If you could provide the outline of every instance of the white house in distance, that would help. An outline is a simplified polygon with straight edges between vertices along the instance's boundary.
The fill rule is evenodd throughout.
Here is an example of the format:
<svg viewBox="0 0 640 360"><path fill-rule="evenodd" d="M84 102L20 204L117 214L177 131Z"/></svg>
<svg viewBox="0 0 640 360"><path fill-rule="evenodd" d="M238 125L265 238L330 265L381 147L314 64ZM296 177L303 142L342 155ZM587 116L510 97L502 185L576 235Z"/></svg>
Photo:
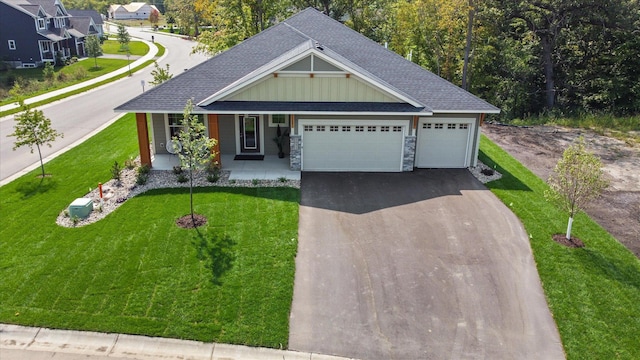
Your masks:
<svg viewBox="0 0 640 360"><path fill-rule="evenodd" d="M108 10L108 15L109 19L118 20L137 19L141 20L145 20L149 18L149 16L153 10L158 11L155 5L150 5L146 3L142 2L132 2L132 3L124 5L115 4L111 5Z"/></svg>

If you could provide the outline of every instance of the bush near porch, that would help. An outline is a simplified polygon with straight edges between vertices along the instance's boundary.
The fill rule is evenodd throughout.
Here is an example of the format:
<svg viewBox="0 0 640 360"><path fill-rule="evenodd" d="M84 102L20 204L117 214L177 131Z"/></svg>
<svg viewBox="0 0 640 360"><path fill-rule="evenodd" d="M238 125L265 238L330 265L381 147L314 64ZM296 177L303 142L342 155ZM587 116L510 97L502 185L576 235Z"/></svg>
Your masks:
<svg viewBox="0 0 640 360"><path fill-rule="evenodd" d="M97 223L81 228L61 228L54 223L58 213L77 197L83 196L89 189L109 180L112 161L122 162L137 153L134 116L127 115L99 134L47 164L46 170L54 175L40 182L33 172L0 188L0 206L4 215L0 218L0 278L0 322L56 328L115 332L274 347L287 346L289 313L291 304L297 235L299 190L290 188L201 188L195 195L196 211L207 216L210 222L198 232L177 228L175 219L187 213L189 208L188 190L178 189L156 190L129 200L116 211Z"/></svg>

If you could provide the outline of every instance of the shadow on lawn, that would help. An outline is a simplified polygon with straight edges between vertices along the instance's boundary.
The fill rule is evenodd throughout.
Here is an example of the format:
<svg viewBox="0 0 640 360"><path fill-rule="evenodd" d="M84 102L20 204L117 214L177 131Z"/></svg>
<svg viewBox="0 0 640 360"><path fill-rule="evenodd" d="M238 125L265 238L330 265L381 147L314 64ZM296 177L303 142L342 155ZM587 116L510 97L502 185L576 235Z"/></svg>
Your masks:
<svg viewBox="0 0 640 360"><path fill-rule="evenodd" d="M194 237L193 242L196 247L198 258L206 263L206 267L210 270L212 275L211 280L214 285L222 285L220 278L229 270L232 268L235 258L235 254L233 248L237 243L227 235L216 235L210 236L196 228L197 235Z"/></svg>
<svg viewBox="0 0 640 360"><path fill-rule="evenodd" d="M49 177L39 178L31 180L27 180L16 186L16 190L22 194L22 199L25 200L30 198L35 195L45 193L57 187L57 181L56 181Z"/></svg>
<svg viewBox="0 0 640 360"><path fill-rule="evenodd" d="M211 193L216 192L242 195L282 201L299 203L299 189L288 187L257 187L253 188L247 187L235 187L211 186L209 187L194 187L193 190L194 194L203 193ZM137 196L141 197L146 196L151 196L171 194L189 194L189 187L184 187L182 188L163 188L150 190Z"/></svg>
<svg viewBox="0 0 640 360"><path fill-rule="evenodd" d="M502 174L502 178L491 182L487 183L487 187L493 189L513 190L524 191L534 191L523 183L516 177L497 163L490 157L481 150L479 152L479 159L486 165Z"/></svg>
<svg viewBox="0 0 640 360"><path fill-rule="evenodd" d="M613 281L627 285L640 290L640 273L637 268L632 267L617 259L609 257L598 251L586 247L581 249L582 251L578 252L576 256L582 263L584 265L585 271L590 271L594 273L594 275L603 276Z"/></svg>

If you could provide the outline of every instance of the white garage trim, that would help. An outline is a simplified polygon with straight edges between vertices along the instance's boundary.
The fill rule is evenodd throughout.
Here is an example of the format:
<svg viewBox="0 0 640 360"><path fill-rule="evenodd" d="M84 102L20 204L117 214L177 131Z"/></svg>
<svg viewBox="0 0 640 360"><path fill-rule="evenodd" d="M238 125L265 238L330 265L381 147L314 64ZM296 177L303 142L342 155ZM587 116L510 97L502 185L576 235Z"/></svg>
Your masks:
<svg viewBox="0 0 640 360"><path fill-rule="evenodd" d="M409 129L410 121L406 120L340 120L302 119L298 122L298 132L301 136L301 167L303 171L342 171L397 172L402 171L404 144L404 139Z"/></svg>
<svg viewBox="0 0 640 360"><path fill-rule="evenodd" d="M416 155L416 167L421 168L465 168L470 166L472 155L476 120L473 118L420 118L418 124L417 132Z"/></svg>

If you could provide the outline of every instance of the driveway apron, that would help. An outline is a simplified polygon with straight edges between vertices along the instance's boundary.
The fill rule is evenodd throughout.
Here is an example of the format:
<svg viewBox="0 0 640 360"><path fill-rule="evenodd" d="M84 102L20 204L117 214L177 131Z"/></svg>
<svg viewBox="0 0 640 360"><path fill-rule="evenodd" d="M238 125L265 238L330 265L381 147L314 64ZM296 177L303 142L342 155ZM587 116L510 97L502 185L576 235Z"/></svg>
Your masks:
<svg viewBox="0 0 640 360"><path fill-rule="evenodd" d="M558 332L547 305L533 258L527 235L517 217L466 170L421 170L410 173L303 173L299 226L299 244L290 325L289 348L294 350L367 359L563 359L564 355Z"/></svg>

